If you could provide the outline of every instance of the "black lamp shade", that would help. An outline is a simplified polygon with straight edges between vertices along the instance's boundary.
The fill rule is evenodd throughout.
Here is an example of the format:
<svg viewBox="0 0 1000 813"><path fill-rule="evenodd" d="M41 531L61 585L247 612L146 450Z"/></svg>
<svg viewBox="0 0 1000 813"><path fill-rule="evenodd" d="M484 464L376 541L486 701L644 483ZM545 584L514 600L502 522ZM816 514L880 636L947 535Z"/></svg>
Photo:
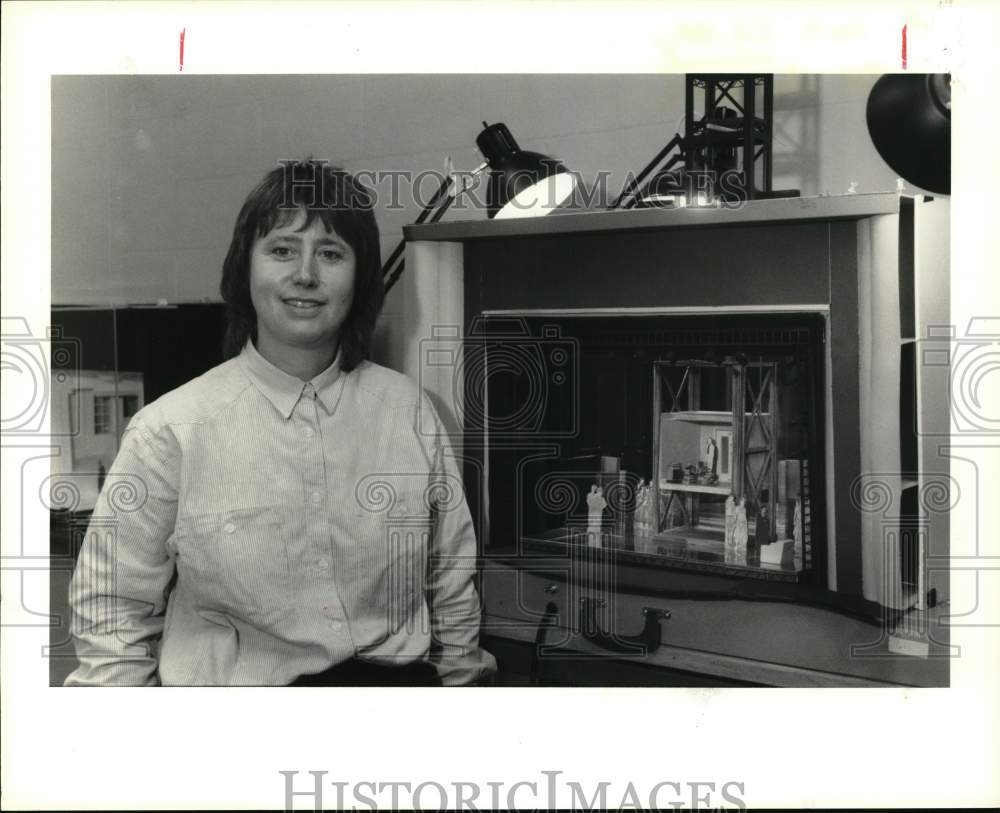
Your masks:
<svg viewBox="0 0 1000 813"><path fill-rule="evenodd" d="M870 93L867 105L867 125L873 143L880 156L898 175L911 184L938 194L950 194L951 167L950 74L887 74L877 80Z"/></svg>
<svg viewBox="0 0 1000 813"><path fill-rule="evenodd" d="M558 160L535 152L522 150L504 123L489 125L484 123L485 129L477 136L476 143L490 169L487 187L487 210L489 218L525 216L550 211L565 201L573 191L575 180L565 165Z"/></svg>

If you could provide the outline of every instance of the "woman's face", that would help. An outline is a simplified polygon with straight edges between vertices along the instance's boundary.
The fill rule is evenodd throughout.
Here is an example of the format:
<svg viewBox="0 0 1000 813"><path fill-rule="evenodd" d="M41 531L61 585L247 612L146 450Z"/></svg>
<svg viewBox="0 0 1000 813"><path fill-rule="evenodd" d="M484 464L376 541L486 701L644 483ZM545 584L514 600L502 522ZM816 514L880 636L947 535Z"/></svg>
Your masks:
<svg viewBox="0 0 1000 813"><path fill-rule="evenodd" d="M338 347L341 327L351 308L354 293L356 257L350 245L332 230L328 232L320 219L316 218L308 228L303 229L306 219L306 211L300 210L294 219L255 240L251 251L250 268L250 295L257 317L257 349L266 358L286 358L297 351L328 351L331 357Z"/></svg>

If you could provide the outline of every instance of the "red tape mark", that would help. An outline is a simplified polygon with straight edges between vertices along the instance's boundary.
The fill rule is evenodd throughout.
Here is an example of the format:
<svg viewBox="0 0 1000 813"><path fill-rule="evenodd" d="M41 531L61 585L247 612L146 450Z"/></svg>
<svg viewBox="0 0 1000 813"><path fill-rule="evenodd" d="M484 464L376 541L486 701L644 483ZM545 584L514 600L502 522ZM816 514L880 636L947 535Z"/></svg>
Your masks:
<svg viewBox="0 0 1000 813"><path fill-rule="evenodd" d="M907 68L907 25L904 24L902 31L901 54L901 63L904 70Z"/></svg>
<svg viewBox="0 0 1000 813"><path fill-rule="evenodd" d="M186 28L183 28L180 34L179 43L179 58L180 62L179 67L179 71L183 71L185 38L186 32ZM904 68L905 66L905 43L904 45Z"/></svg>

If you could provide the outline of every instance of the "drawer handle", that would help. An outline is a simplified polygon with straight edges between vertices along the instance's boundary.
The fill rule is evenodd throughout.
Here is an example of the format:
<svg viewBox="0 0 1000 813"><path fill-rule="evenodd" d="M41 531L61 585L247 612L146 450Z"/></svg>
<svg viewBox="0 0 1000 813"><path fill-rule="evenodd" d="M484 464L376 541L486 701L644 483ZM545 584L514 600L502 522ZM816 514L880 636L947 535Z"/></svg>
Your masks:
<svg viewBox="0 0 1000 813"><path fill-rule="evenodd" d="M536 629L535 644L530 664L529 685L534 687L541 685L542 678L540 657L543 649L547 643L548 632L555 624L559 611L558 605L550 600L546 605L543 615Z"/></svg>
<svg viewBox="0 0 1000 813"><path fill-rule="evenodd" d="M662 608L643 607L642 613L644 621L642 631L635 635L620 635L604 631L600 626L597 619L597 608L606 604L602 599L582 598L580 609L580 626L583 637L592 643L606 650L643 656L659 647L662 642L662 631L660 622L671 617L670 611Z"/></svg>

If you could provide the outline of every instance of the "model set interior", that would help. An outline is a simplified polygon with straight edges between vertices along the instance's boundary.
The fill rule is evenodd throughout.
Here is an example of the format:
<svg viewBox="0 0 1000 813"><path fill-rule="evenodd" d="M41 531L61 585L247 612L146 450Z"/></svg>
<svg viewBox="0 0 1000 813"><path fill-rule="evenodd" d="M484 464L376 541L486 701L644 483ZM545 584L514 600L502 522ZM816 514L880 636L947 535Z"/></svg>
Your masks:
<svg viewBox="0 0 1000 813"><path fill-rule="evenodd" d="M815 357L823 327L819 318L679 317L563 317L482 319L484 376L498 383L487 391L485 440L501 435L505 447L491 449L489 464L491 505L508 498L504 468L513 464L511 448L545 438L558 443L556 458L519 459L516 469L524 473L514 513L491 520L491 536L515 535L525 542L586 546L687 566L791 580L814 566L811 470L821 469ZM519 326L525 346L513 353L506 328ZM548 336L536 349L527 345L531 337ZM580 404L577 415L568 400Z"/></svg>

